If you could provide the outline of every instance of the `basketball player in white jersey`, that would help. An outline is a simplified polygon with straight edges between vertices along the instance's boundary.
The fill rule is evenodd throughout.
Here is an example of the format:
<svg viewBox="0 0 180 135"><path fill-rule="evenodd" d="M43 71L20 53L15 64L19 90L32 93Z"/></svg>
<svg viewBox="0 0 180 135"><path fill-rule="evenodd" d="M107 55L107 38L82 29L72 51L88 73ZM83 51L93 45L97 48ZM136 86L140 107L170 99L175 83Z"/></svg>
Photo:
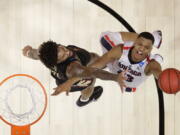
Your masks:
<svg viewBox="0 0 180 135"><path fill-rule="evenodd" d="M159 48L161 44L162 38L161 31L157 31L152 34L148 32L143 32L139 34L135 33L125 32L106 32L102 33L100 40L104 55L97 59L94 63L90 65L92 67L101 69L107 66L111 72L115 74L119 74L118 81L122 91L132 92L136 91L137 86L139 86L149 75L153 74L157 80L159 75L162 71L161 66L163 59L161 55L157 54L151 54L152 49L155 47ZM67 91L66 86L72 85L71 84L75 81L76 81L81 78L71 78L68 82L62 85L59 90L56 90L60 93L64 91Z"/></svg>
<svg viewBox="0 0 180 135"><path fill-rule="evenodd" d="M152 54L151 52L153 48L153 46L159 48L161 44L162 39L160 30L158 31L153 33L154 37L151 33L147 32L143 32L139 34L126 32L108 32L102 33L101 39L100 40L104 54L104 55L91 65L91 67L102 68L106 65L107 65L112 73L120 73L122 72L119 77L121 86L121 89L127 91L135 91L138 85L139 86L149 75L153 74L157 80L159 75L162 71L161 66L163 59L161 55L157 54Z"/></svg>

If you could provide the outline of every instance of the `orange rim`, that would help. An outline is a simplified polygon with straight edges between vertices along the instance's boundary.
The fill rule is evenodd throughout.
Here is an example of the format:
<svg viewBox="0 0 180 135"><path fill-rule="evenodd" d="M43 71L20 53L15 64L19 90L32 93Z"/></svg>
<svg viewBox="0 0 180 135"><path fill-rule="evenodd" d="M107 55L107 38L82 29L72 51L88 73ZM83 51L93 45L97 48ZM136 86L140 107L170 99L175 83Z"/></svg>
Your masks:
<svg viewBox="0 0 180 135"><path fill-rule="evenodd" d="M18 135L16 134L25 135L30 135L30 126L29 125L27 126L22 126L20 127L16 126L12 126L11 129L11 135Z"/></svg>
<svg viewBox="0 0 180 135"><path fill-rule="evenodd" d="M26 125L23 125L22 128L23 127L30 126L36 123L41 119L45 112L47 107L47 96L46 91L44 87L40 81L32 76L25 74L14 74L12 75L7 77L2 81L0 83L0 87L2 85L8 80L15 77L20 76L24 76L34 80L35 81L40 85L42 89L45 96L45 106L41 115L40 115L38 119L31 123ZM0 115L0 120L1 118L4 122L13 127L15 126L18 127L22 127L15 125L7 121L1 116Z"/></svg>

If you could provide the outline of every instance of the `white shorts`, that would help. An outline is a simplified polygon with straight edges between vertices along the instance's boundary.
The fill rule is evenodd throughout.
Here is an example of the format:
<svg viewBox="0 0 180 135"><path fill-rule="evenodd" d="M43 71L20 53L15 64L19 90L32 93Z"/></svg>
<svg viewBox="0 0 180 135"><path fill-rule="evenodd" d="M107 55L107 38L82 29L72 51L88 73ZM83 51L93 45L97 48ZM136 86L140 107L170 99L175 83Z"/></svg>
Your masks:
<svg viewBox="0 0 180 135"><path fill-rule="evenodd" d="M122 39L121 34L118 32L110 32L109 31L101 33L100 40L101 45L103 52L104 53L105 53L111 49L113 48L111 47L114 47L120 44L123 44L124 43Z"/></svg>

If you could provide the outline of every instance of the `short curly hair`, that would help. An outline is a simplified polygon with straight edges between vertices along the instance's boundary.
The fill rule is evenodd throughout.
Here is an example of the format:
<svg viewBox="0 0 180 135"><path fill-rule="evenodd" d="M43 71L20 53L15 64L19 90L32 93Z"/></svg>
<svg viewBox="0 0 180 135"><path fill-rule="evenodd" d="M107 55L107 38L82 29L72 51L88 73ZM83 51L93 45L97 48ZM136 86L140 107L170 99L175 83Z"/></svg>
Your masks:
<svg viewBox="0 0 180 135"><path fill-rule="evenodd" d="M147 32L141 32L138 36L138 38L143 37L144 38L152 41L152 44L154 44L154 40L155 40L153 35L151 33Z"/></svg>
<svg viewBox="0 0 180 135"><path fill-rule="evenodd" d="M58 51L57 49L59 45L55 42L50 40L51 41L44 42L40 45L39 52L39 57L42 63L48 68L53 68L57 63L57 57Z"/></svg>

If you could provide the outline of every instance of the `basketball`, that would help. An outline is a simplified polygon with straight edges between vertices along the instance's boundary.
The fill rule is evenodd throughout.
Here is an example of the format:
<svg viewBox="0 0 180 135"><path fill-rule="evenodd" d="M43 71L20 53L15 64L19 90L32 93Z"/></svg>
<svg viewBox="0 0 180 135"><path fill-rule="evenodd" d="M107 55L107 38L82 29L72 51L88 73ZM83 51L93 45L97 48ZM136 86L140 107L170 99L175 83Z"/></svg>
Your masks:
<svg viewBox="0 0 180 135"><path fill-rule="evenodd" d="M158 84L161 89L162 90L167 93L170 94L176 94L179 90L180 92L180 71L176 70L178 69L172 68L168 68L164 70L163 71L160 75L158 79Z"/></svg>

